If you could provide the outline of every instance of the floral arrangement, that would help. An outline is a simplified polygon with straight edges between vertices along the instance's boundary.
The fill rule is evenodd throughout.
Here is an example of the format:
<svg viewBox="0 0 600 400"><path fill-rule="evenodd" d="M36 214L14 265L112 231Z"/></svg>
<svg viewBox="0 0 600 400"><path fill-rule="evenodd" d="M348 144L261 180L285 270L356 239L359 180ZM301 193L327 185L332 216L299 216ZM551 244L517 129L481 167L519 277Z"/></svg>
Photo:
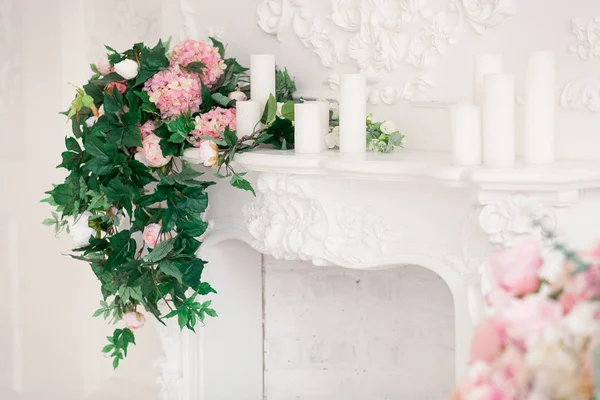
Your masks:
<svg viewBox="0 0 600 400"><path fill-rule="evenodd" d="M557 242L550 251L543 251L539 241L526 240L505 251L494 254L489 261L489 270L493 287L486 300L491 309L489 315L475 331L471 346L471 357L468 378L455 390L452 400L507 400L511 399L549 400L598 399L600 355L598 348L600 329L600 248L578 253Z"/></svg>
<svg viewBox="0 0 600 400"><path fill-rule="evenodd" d="M254 191L242 173L236 173L229 164L234 155L267 143L279 148L293 147L293 112L277 116L277 100L271 96L262 118L263 127L248 137L236 138L236 102L247 98L248 83L247 70L233 58L226 58L224 44L212 38L210 43L190 40L183 41L169 51L169 45L160 41L153 49L140 43L121 53L107 46L108 52L92 68L93 76L82 88L78 88L70 108L65 114L71 122L72 136L67 137L60 167L69 172L63 183L54 186L45 200L57 209L44 223L55 227L57 233L64 229L72 235L75 245L71 257L88 263L101 284L102 305L95 314L113 322L124 321L126 327L116 329L102 351L112 357L114 369L126 357L129 345L135 343L134 330L143 327L148 313L164 324L165 319L176 318L180 327L193 330L207 318L218 316L210 301L200 301L201 296L216 292L210 284L201 279L205 262L195 256L209 224L202 218L209 205L206 189L215 182L200 179L202 174L191 167L182 159L184 149L198 147L204 165L215 168L215 175L227 179L237 188ZM286 71L278 71L278 91L290 99L296 86Z"/></svg>
<svg viewBox="0 0 600 400"><path fill-rule="evenodd" d="M366 145L368 149L374 152L389 153L404 146L406 142L406 137L397 130L393 121L389 121L375 122L373 114L369 114L366 120L367 134ZM330 110L330 131L326 138L326 143L328 148L332 148L339 147L339 138L340 134L339 121L339 109L334 105Z"/></svg>

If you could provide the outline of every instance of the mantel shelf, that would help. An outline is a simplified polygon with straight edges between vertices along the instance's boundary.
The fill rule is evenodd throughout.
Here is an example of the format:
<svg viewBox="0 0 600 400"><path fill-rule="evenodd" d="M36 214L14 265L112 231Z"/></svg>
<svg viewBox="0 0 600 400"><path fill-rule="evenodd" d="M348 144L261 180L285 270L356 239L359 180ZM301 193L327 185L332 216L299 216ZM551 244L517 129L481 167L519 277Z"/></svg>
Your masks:
<svg viewBox="0 0 600 400"><path fill-rule="evenodd" d="M359 179L382 180L408 182L434 182L448 186L474 186L487 190L563 191L576 190L600 187L600 161L561 161L548 165L527 165L520 163L511 168L471 167L452 166L449 153L412 150L403 150L389 154L368 153L356 155L341 154L337 151L327 151L318 155L297 155L291 150L287 151L261 149L241 154L236 157L236 162L248 171L295 174L300 175L336 175ZM185 155L187 160L192 163L199 163L198 150L188 149Z"/></svg>

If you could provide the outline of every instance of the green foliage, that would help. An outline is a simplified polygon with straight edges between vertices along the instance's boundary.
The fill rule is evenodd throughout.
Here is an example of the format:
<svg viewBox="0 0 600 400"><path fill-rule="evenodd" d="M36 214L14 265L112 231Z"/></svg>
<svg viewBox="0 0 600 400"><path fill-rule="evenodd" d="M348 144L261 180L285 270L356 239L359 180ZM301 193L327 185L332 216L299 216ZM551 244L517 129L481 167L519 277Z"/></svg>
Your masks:
<svg viewBox="0 0 600 400"><path fill-rule="evenodd" d="M109 336L107 337L109 344L105 346L102 350L102 352L110 355L113 359L113 368L115 369L119 366L119 362L124 359L127 355L128 347L131 344L136 345L135 341L135 337L132 331L126 328L127 329L116 329L113 334L113 336Z"/></svg>
<svg viewBox="0 0 600 400"><path fill-rule="evenodd" d="M289 74L287 68L283 70L277 69L276 74L276 93L277 101L282 102L289 101L293 100L293 94L297 91L295 80Z"/></svg>

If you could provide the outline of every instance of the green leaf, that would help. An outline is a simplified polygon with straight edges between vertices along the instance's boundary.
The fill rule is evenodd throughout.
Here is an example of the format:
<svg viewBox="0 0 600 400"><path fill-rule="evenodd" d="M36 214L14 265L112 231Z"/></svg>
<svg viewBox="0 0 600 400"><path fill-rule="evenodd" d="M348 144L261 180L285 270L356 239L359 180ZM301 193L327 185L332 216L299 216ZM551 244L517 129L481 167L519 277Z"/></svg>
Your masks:
<svg viewBox="0 0 600 400"><path fill-rule="evenodd" d="M223 107L226 107L233 101L230 99L226 96L220 93L215 93L212 95L212 99L218 104Z"/></svg>
<svg viewBox="0 0 600 400"><path fill-rule="evenodd" d="M200 295L207 295L211 293L218 293L213 289L209 283L205 282L201 282L201 283L193 289Z"/></svg>
<svg viewBox="0 0 600 400"><path fill-rule="evenodd" d="M287 68L283 70L277 70L276 75L276 93L278 101L282 101L293 100L293 95L297 90L296 86L295 81L289 74Z"/></svg>
<svg viewBox="0 0 600 400"><path fill-rule="evenodd" d="M228 147L233 148L236 146L237 142L237 136L235 132L230 130L229 126L227 126L225 130L225 132L223 132L223 137Z"/></svg>
<svg viewBox="0 0 600 400"><path fill-rule="evenodd" d="M207 86L202 83L202 89L201 93L202 103L202 112L205 113L211 110L213 103L212 95L211 94L210 90Z"/></svg>
<svg viewBox="0 0 600 400"><path fill-rule="evenodd" d="M293 121L294 121L295 117L295 103L291 101L287 101L282 107L282 117L288 120Z"/></svg>
<svg viewBox="0 0 600 400"><path fill-rule="evenodd" d="M173 208L170 207L164 210L162 217L162 222L163 230L166 232L170 232L175 226L177 224L178 218L177 210Z"/></svg>
<svg viewBox="0 0 600 400"><path fill-rule="evenodd" d="M181 283L183 283L183 275L180 269L176 267L176 266L173 261L167 260L162 260L159 265L159 270L166 275L174 278Z"/></svg>
<svg viewBox="0 0 600 400"><path fill-rule="evenodd" d="M160 261L167 257L169 253L173 250L174 244L174 240L165 240L156 245L152 252L148 254L145 258L146 261L153 262Z"/></svg>
<svg viewBox="0 0 600 400"><path fill-rule="evenodd" d="M122 123L126 126L131 125L136 125L140 124L141 120L141 111L138 109L134 109L136 110L131 110L121 115L121 119Z"/></svg>
<svg viewBox="0 0 600 400"><path fill-rule="evenodd" d="M272 122L274 120L277 113L277 102L274 96L271 94L269 98L265 107L261 121L264 124L268 124Z"/></svg>
<svg viewBox="0 0 600 400"><path fill-rule="evenodd" d="M76 153L80 153L82 151L80 146L78 142L75 138L71 137L66 137L65 140L65 145L68 150Z"/></svg>
<svg viewBox="0 0 600 400"><path fill-rule="evenodd" d="M105 112L109 114L113 114L123 109L124 105L123 99L123 95L117 90L112 90L112 94L106 93L104 95L104 106Z"/></svg>
<svg viewBox="0 0 600 400"><path fill-rule="evenodd" d="M234 173L230 181L231 185L237 188L244 190L249 191L255 196L256 196L256 194L250 183L245 179L242 177L246 174L244 173Z"/></svg>
<svg viewBox="0 0 600 400"><path fill-rule="evenodd" d="M142 143L140 129L136 126L126 126L122 128L123 137L122 135L123 144L127 147L141 147Z"/></svg>
<svg viewBox="0 0 600 400"><path fill-rule="evenodd" d="M225 48L222 42L221 42L213 37L209 37L213 45L213 46L217 48L222 59L226 58L225 57Z"/></svg>
<svg viewBox="0 0 600 400"><path fill-rule="evenodd" d="M199 74L202 75L204 74L204 69L207 67L204 63L196 61L197 62L193 62L189 63L186 67L180 66L184 69L190 72L194 72Z"/></svg>
<svg viewBox="0 0 600 400"><path fill-rule="evenodd" d="M182 278L184 285L188 286L193 287L200 284L201 276L206 262L197 258L195 258L189 261L178 265L178 267L182 273Z"/></svg>

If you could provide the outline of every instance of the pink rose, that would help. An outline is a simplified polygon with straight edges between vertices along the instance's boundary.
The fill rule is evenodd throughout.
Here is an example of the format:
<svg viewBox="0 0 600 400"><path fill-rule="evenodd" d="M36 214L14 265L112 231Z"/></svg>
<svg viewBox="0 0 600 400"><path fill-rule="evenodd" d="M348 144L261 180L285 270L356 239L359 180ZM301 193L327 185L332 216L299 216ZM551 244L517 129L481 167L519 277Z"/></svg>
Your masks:
<svg viewBox="0 0 600 400"><path fill-rule="evenodd" d="M140 128L140 132L142 140L143 140L151 134L153 134L156 127L156 126L153 120L148 120L147 122L143 124Z"/></svg>
<svg viewBox="0 0 600 400"><path fill-rule="evenodd" d="M146 320L143 314L136 312L132 311L123 315L123 319L126 325L126 327L133 331L142 327L145 325Z"/></svg>
<svg viewBox="0 0 600 400"><path fill-rule="evenodd" d="M236 90L228 94L228 98L232 100L241 101L246 101L247 99L247 97L245 93L240 90Z"/></svg>
<svg viewBox="0 0 600 400"><path fill-rule="evenodd" d="M116 88L117 89L119 93L124 93L127 89L127 85L121 82L111 82L108 84L106 89L111 91L115 89Z"/></svg>
<svg viewBox="0 0 600 400"><path fill-rule="evenodd" d="M540 336L547 327L557 322L562 317L562 309L559 303L553 300L539 296L529 296L516 302L502 311L502 318L505 323L505 330L507 337L518 345L522 345L530 340Z"/></svg>
<svg viewBox="0 0 600 400"><path fill-rule="evenodd" d="M107 54L103 54L96 64L97 69L100 74L104 76L109 74L111 71L111 65Z"/></svg>
<svg viewBox="0 0 600 400"><path fill-rule="evenodd" d="M150 248L154 248L159 243L164 240L163 238L164 234L161 236L162 226L159 224L153 223L155 224L150 224L146 226L143 232L143 239L146 245Z"/></svg>
<svg viewBox="0 0 600 400"><path fill-rule="evenodd" d="M506 395L503 389L492 384L488 384L486 385L480 386L473 389L468 395L464 397L467 400L511 400L512 398Z"/></svg>
<svg viewBox="0 0 600 400"><path fill-rule="evenodd" d="M505 338L502 323L497 317L491 317L485 320L478 326L474 333L471 345L471 361L483 361L487 363L494 363L502 353L505 346Z"/></svg>
<svg viewBox="0 0 600 400"><path fill-rule="evenodd" d="M201 142L199 150L200 154L200 160L204 166L209 167L216 167L218 164L218 149L217 145L213 142L208 140L205 140Z"/></svg>
<svg viewBox="0 0 600 400"><path fill-rule="evenodd" d="M544 263L540 253L541 249L539 242L531 240L527 240L517 244L513 247L503 251L496 253L489 258L491 277L494 285L515 296L522 296L526 294L536 292L540 282L539 271Z"/></svg>
<svg viewBox="0 0 600 400"><path fill-rule="evenodd" d="M170 156L164 157L161 150L160 145L160 138L152 133L146 136L142 141L143 147L138 149L138 151L135 156L135 159L141 162L147 166L156 168L161 167L169 163L172 157Z"/></svg>

